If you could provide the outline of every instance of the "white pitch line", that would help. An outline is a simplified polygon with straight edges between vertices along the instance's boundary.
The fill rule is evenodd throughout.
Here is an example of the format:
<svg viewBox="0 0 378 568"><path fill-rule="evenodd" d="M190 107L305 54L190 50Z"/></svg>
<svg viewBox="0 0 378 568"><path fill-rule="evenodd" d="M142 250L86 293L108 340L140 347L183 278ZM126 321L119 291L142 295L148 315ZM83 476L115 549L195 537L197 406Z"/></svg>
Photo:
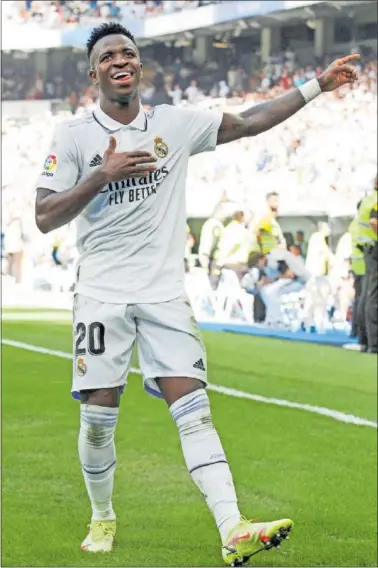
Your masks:
<svg viewBox="0 0 378 568"><path fill-rule="evenodd" d="M282 399L270 398L241 391L222 386L209 383L207 388L212 391L236 398L246 399L267 404L306 411L331 418L337 421L362 426L367 426L377 429L378 425L377 422L358 417L352 414L348 414L335 410L329 409L325 407L313 406L308 404L296 403ZM21 349L52 356L68 359L72 359L72 355L68 353L57 350L53 350L16 341L5 339L1 339L2 344ZM141 370L132 367L129 372L141 375Z"/></svg>

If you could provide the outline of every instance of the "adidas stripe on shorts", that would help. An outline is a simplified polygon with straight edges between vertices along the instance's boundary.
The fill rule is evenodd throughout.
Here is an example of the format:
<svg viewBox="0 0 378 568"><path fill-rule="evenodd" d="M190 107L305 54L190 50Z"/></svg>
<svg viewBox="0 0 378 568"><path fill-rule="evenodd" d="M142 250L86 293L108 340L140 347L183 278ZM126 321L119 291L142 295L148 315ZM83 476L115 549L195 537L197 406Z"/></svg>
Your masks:
<svg viewBox="0 0 378 568"><path fill-rule="evenodd" d="M125 386L130 366L133 347L136 343L140 369L142 373L146 392L157 397L162 397L155 379L161 377L194 377L207 384L206 370L207 366L206 351L190 304L186 295L170 301L153 304L112 304L100 302L76 293L73 318L74 359L72 396L79 399L79 390L107 388Z"/></svg>

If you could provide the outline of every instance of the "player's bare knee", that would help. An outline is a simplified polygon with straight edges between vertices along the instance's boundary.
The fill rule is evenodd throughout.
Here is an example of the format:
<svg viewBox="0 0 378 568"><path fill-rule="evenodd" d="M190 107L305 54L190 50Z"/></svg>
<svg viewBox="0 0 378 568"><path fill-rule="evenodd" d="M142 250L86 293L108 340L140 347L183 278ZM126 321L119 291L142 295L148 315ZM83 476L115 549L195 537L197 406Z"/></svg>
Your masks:
<svg viewBox="0 0 378 568"><path fill-rule="evenodd" d="M170 406L183 397L200 389L205 389L205 384L201 380L190 377L163 377L155 379L168 406Z"/></svg>
<svg viewBox="0 0 378 568"><path fill-rule="evenodd" d="M121 391L120 387L116 387L114 388L108 388L98 389L84 390L80 391L80 400L82 404L101 406L110 408L114 408L119 407Z"/></svg>

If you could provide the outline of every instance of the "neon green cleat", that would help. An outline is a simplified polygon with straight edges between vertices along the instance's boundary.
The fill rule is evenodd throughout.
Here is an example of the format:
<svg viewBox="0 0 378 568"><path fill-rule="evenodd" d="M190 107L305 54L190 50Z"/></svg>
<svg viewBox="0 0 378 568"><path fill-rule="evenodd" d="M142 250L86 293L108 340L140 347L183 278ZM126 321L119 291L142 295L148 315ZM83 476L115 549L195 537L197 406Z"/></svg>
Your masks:
<svg viewBox="0 0 378 568"><path fill-rule="evenodd" d="M260 523L252 522L242 518L235 528L231 531L222 547L222 556L225 563L230 566L235 567L242 566L248 561L250 557L259 552L264 550L268 550L274 547L279 548L281 541L287 538L293 527L293 523L289 518L271 522Z"/></svg>
<svg viewBox="0 0 378 568"><path fill-rule="evenodd" d="M116 532L116 523L115 519L110 521L93 521L89 526L89 533L81 545L81 550L89 552L109 552L113 549L113 544Z"/></svg>

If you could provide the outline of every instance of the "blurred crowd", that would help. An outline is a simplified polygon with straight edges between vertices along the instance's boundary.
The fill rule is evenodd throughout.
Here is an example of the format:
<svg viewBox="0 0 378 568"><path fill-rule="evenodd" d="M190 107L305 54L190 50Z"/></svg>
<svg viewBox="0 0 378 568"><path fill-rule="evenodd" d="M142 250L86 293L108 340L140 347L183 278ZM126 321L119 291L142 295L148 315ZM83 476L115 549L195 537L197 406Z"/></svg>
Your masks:
<svg viewBox="0 0 378 568"><path fill-rule="evenodd" d="M214 2L210 0L171 0L167 3L160 0L59 0L52 1L46 0L8 0L2 3L3 16L6 22L23 23L32 21L50 27L79 24L88 25L99 19L107 19L120 20L124 18L142 20L149 17L172 13L183 10L197 8Z"/></svg>
<svg viewBox="0 0 378 568"><path fill-rule="evenodd" d="M225 192L246 209L256 210L266 192L276 189L283 198L285 213L319 211L342 215L353 210L359 196L375 173L377 150L377 124L370 119L377 114L377 97L376 64L371 64L361 71L361 79L357 85L319 98L285 123L253 139L245 139L229 145L220 146L213 155L201 155L193 158L193 167L189 172L188 184L192 189L192 194L188 193L188 202L190 210L198 201L204 203L209 193L205 189L211 186L211 196L217 198ZM267 91L262 91L249 94L243 99L216 99L208 101L210 106L240 111L284 92L283 86L276 86Z"/></svg>
<svg viewBox="0 0 378 568"><path fill-rule="evenodd" d="M360 70L361 78L357 85L320 97L288 121L254 139L246 139L219 147L211 154L204 154L192 158L188 179L188 207L190 215L207 216L221 196L226 193L231 201L236 202L244 209L254 211L262 205L265 193L272 190L279 191L284 203L284 214L300 210L304 212L312 210L333 211L342 214L353 209L356 202L375 172L377 151L377 124L372 118L377 115L377 63L372 63ZM31 198L35 179L55 125L65 114L54 116L36 116L22 122L3 116L3 150L8 159L3 161L2 182L14 199L22 197L22 203ZM217 97L205 96L201 91L197 99L193 94L200 90L193 82L184 98L170 102L185 105L191 104L237 112L281 94L285 90L282 85L229 97L226 93L217 93ZM78 114L95 103L96 93L92 93L77 103Z"/></svg>
<svg viewBox="0 0 378 568"><path fill-rule="evenodd" d="M326 216L353 215L357 201L369 188L376 171L377 141L377 123L371 118L377 116L377 63L371 62L359 68L360 80L357 84L318 98L285 123L253 139L246 139L218 147L215 152L193 157L190 161L187 183L187 199L188 217L210 219L230 233L246 239L235 254L241 267L234 270L240 285L252 269L267 262L266 257L253 257L259 232L256 225L267 205L265 196L272 192L279 194L279 215ZM56 124L74 113L80 114L96 104L97 92L88 85L86 60L72 55L66 58L58 75L53 72L44 78L21 60L3 66L2 86L4 99L28 99L59 98L66 109L27 117L10 117L3 111L2 131L4 156L2 170L3 230L1 238L3 272L10 273L17 282L33 281L39 286L69 288L72 284L76 254L74 227L65 227L50 235L39 235L35 227L34 214L35 183ZM141 88L142 101L146 107L158 104L191 105L237 112L275 97L321 73L322 66L298 67L294 53L289 52L276 57L251 77L238 64L223 70L213 61L200 71L190 64L176 60L167 68L147 63ZM312 267L308 249L310 237L299 222L290 235L285 235L285 252L306 259L308 274L327 273L328 259L321 269ZM340 313L345 316L351 291L347 264L332 261L333 275L338 274L336 282L343 281ZM201 264L201 235L189 226L187 263L188 269ZM219 242L218 271L230 264L226 254L227 246ZM313 233L325 232L319 242L329 241L329 229L323 226ZM221 201L223 209L221 216L212 214ZM218 284L218 275L209 273L213 286ZM56 275L55 283L51 283L51 273ZM69 85L65 77L72 77Z"/></svg>

